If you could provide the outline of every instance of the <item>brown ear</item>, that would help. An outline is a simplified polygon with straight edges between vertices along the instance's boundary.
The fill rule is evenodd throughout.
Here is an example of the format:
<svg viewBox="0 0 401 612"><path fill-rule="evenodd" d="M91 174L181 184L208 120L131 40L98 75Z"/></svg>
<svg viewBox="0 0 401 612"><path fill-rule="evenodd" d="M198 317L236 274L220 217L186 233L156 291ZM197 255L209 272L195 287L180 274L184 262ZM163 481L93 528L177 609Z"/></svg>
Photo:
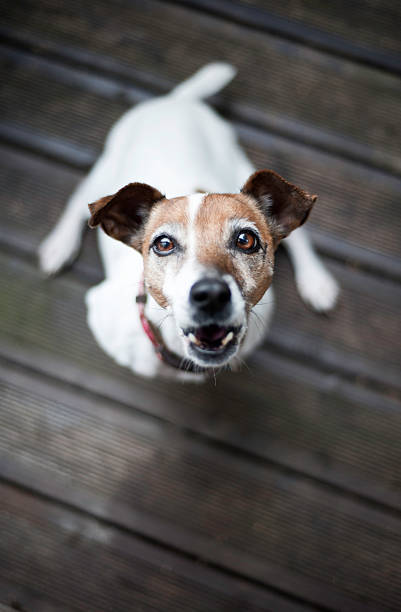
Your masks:
<svg viewBox="0 0 401 612"><path fill-rule="evenodd" d="M292 231L302 224L306 221L316 199L316 195L311 196L285 180L275 172L270 170L262 170L256 172L248 179L241 192L251 196L256 200L266 216L272 229L277 244Z"/></svg>
<svg viewBox="0 0 401 612"><path fill-rule="evenodd" d="M146 184L140 183L130 183L121 189L115 194L110 196L106 196L88 205L92 216L89 220L89 226L92 228L100 225L106 233L112 237L125 243L139 250L141 249L143 229L153 204L164 197L158 190Z"/></svg>

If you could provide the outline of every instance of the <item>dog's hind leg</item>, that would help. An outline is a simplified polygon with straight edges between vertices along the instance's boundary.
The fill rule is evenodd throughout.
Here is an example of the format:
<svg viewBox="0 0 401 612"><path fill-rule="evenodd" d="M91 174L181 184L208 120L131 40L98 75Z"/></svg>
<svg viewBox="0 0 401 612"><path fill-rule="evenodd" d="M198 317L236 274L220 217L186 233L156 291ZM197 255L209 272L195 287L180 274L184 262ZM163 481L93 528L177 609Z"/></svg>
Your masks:
<svg viewBox="0 0 401 612"><path fill-rule="evenodd" d="M55 226L40 245L38 250L39 264L42 271L49 275L55 274L66 265L74 260L78 253L81 245L83 227L89 216L88 204L98 197L98 191L102 192L102 186L104 182L104 174L106 170L104 160L101 156L88 175L78 186L69 199L62 215Z"/></svg>
<svg viewBox="0 0 401 612"><path fill-rule="evenodd" d="M327 269L313 248L306 229L301 227L291 233L287 238L283 240L283 244L287 250L293 266L295 275L295 279L298 291L303 300L315 310L321 312L325 312L330 310L335 306L339 293L339 287L336 281Z"/></svg>

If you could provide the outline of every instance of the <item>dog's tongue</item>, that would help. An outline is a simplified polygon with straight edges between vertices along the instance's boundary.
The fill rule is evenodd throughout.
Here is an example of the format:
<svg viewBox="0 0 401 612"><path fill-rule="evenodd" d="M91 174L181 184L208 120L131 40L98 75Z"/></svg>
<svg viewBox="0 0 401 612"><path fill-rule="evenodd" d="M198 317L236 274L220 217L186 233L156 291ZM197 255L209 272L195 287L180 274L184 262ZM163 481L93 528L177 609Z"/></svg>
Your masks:
<svg viewBox="0 0 401 612"><path fill-rule="evenodd" d="M227 332L226 328L215 325L212 325L203 327L197 329L195 334L197 339L202 342L216 342L223 339Z"/></svg>

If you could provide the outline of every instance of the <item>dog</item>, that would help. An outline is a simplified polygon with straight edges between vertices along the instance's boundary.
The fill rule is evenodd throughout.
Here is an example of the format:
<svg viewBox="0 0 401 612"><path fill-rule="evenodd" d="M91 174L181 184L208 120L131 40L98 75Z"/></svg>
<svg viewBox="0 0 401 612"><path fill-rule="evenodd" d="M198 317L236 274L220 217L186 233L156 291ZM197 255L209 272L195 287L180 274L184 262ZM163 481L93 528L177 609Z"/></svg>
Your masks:
<svg viewBox="0 0 401 612"><path fill-rule="evenodd" d="M139 104L123 115L110 131L102 155L72 196L58 224L39 247L40 266L46 274L55 274L79 252L83 224L89 219L90 227L100 226L99 243L106 279L86 293L87 320L94 337L107 354L139 375L149 377L162 376L184 380L203 380L209 372L228 366L235 367L261 342L271 320L273 305L272 283L275 251L283 238L294 268L297 287L302 298L318 311L328 311L335 305L339 290L336 282L317 256L302 225L308 217L316 198L288 182L271 170L255 170L238 143L233 128L202 100L226 86L235 74L234 67L224 63L214 63L206 66L164 96Z"/></svg>

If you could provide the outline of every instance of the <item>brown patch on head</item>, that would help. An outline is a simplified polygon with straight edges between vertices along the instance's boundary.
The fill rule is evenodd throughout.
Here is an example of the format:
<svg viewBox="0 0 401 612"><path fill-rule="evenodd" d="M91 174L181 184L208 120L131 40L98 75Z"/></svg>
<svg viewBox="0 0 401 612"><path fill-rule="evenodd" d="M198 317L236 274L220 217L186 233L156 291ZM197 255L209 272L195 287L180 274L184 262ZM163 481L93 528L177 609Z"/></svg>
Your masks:
<svg viewBox="0 0 401 612"><path fill-rule="evenodd" d="M156 230L166 224L179 224L186 230L189 221L188 214L188 200L185 196L176 198L166 199L162 200L155 205L150 215L146 227L142 247L142 252L144 260L144 266L147 288L156 301L163 307L167 307L168 302L163 292L164 274L164 264L168 264L168 258L160 258L151 262L149 256L150 242L152 237Z"/></svg>
<svg viewBox="0 0 401 612"><path fill-rule="evenodd" d="M143 244L143 255L145 257L149 247L149 242L152 235L158 228L167 223L175 223L180 224L184 227L187 227L189 219L188 218L188 201L187 197L176 197L178 198L164 199L162 200L155 205L149 217L145 232Z"/></svg>
<svg viewBox="0 0 401 612"><path fill-rule="evenodd" d="M274 257L274 240L266 218L253 199L244 194L212 194L205 197L196 217L197 260L207 267L218 270L222 273L230 274L236 281L249 307L253 306L261 299L271 282ZM253 254L246 254L233 247L233 224L240 219L243 227L247 227L247 220L252 229L253 224L257 229L260 237L261 249Z"/></svg>

